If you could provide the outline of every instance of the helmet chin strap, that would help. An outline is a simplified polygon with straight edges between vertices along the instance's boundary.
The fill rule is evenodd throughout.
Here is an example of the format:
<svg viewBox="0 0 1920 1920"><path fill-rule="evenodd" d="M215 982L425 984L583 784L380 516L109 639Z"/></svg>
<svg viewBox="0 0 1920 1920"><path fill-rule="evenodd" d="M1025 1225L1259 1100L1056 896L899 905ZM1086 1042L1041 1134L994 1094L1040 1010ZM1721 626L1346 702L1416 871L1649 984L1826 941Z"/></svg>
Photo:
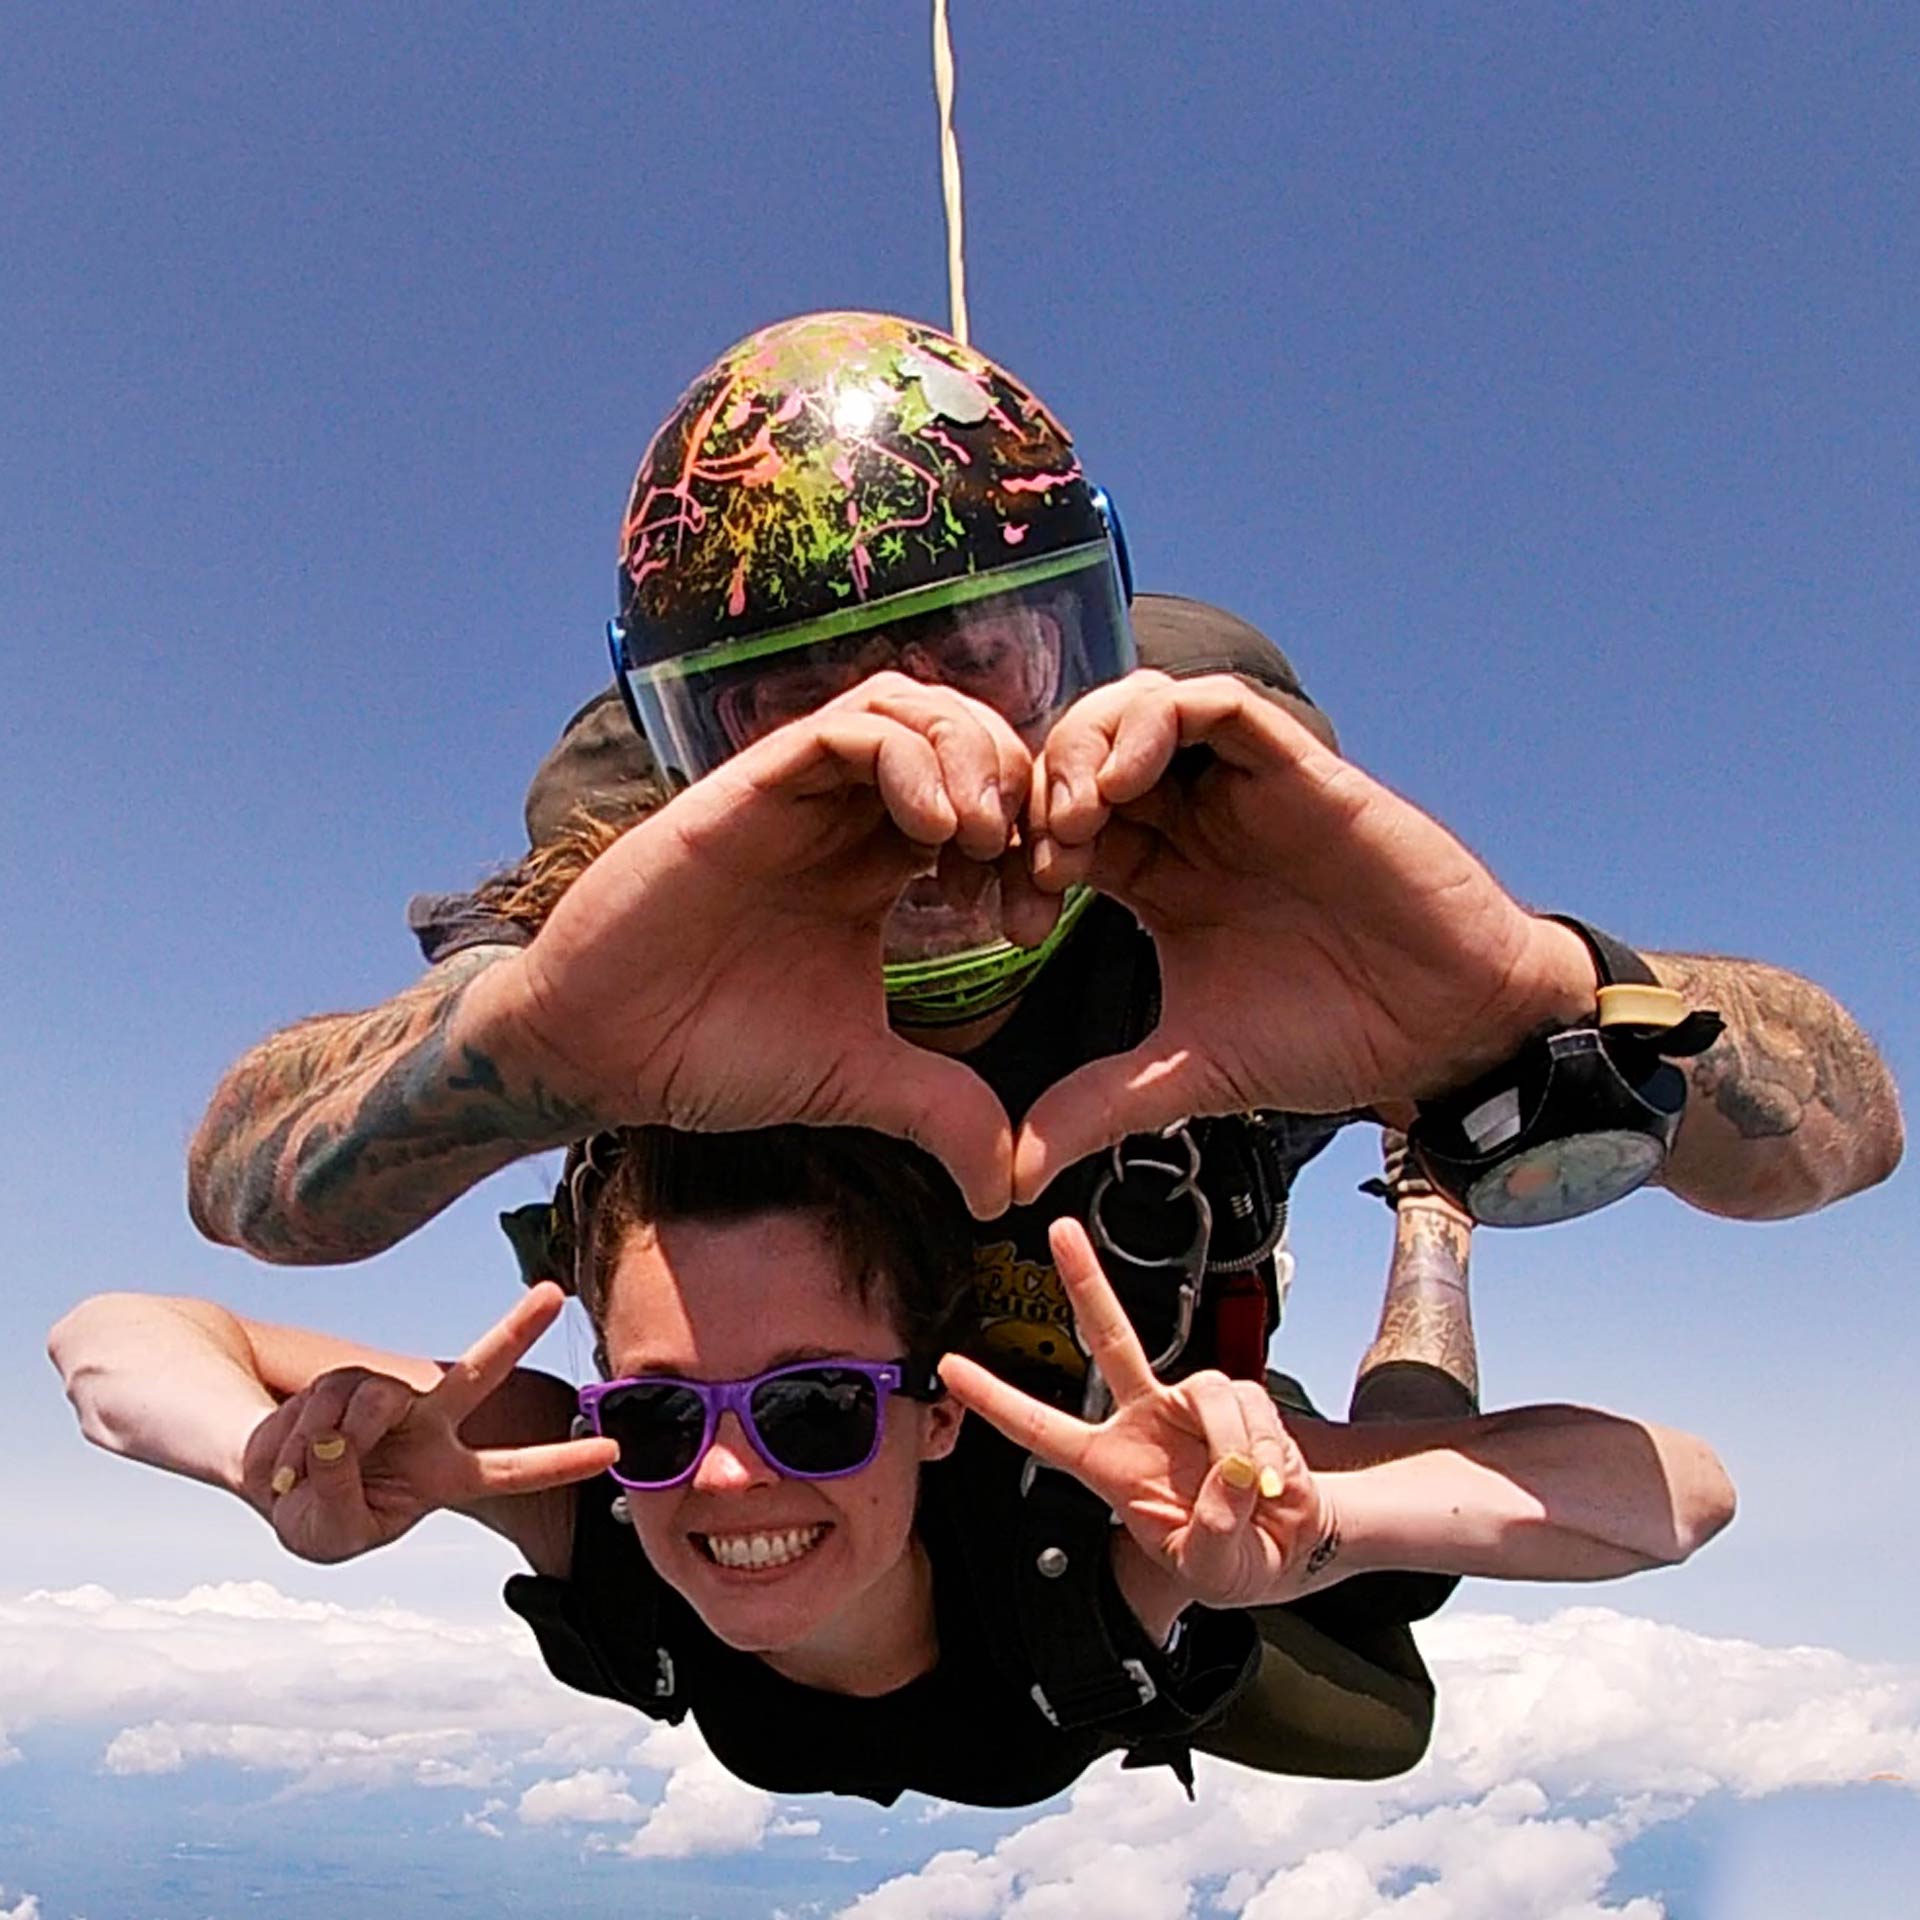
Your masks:
<svg viewBox="0 0 1920 1920"><path fill-rule="evenodd" d="M921 961L887 963L882 970L892 1024L902 1028L942 1028L965 1024L1011 1004L1065 940L1095 895L1088 888L1070 888L1055 926L1039 945L1026 949L1004 939L962 952Z"/></svg>

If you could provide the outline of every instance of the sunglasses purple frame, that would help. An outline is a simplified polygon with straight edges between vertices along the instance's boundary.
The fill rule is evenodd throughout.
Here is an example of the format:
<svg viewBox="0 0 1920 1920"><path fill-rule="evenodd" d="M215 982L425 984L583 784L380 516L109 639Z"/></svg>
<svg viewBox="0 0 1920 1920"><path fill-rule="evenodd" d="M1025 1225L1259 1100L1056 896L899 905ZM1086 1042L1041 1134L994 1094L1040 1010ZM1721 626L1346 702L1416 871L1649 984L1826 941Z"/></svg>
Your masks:
<svg viewBox="0 0 1920 1920"><path fill-rule="evenodd" d="M621 1472L617 1464L608 1471L621 1487L658 1492L690 1481L712 1446L722 1415L733 1411L755 1451L783 1477L799 1480L829 1480L857 1473L873 1462L884 1436L886 1403L893 1393L917 1399L936 1399L942 1390L936 1373L910 1379L907 1361L883 1363L850 1358L832 1358L791 1363L737 1380L708 1382L667 1375L632 1376L583 1386L578 1390L579 1409L596 1436L608 1437L602 1423L602 1404L621 1390L642 1386L683 1390L695 1396L702 1409L704 1427L688 1465L670 1477L639 1480ZM855 1374L875 1388L871 1441L857 1461L823 1470L798 1468L786 1461L764 1438L753 1412L753 1396L767 1384L788 1378L824 1374Z"/></svg>

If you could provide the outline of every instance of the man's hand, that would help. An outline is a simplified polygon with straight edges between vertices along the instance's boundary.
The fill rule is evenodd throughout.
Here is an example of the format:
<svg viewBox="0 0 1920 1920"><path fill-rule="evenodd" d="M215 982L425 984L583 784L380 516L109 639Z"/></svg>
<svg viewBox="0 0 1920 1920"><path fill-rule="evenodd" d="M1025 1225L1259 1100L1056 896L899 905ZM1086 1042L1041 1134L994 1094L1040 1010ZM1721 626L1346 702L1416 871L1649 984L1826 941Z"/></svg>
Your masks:
<svg viewBox="0 0 1920 1920"><path fill-rule="evenodd" d="M242 1486L249 1501L268 1518L284 1546L303 1558L323 1563L340 1562L397 1539L429 1512L506 1496L544 1492L601 1474L617 1459L617 1446L605 1439L587 1439L507 1448L471 1449L460 1438L460 1427L500 1386L565 1305L561 1289L545 1282L535 1288L449 1368L438 1387L423 1394L396 1378L356 1366L324 1373L261 1421L246 1446Z"/></svg>
<svg viewBox="0 0 1920 1920"><path fill-rule="evenodd" d="M1035 765L1030 823L1033 876L1046 892L1083 880L1125 903L1153 935L1161 964L1163 1009L1159 1027L1131 1052L1089 1064L1046 1093L1029 1113L1017 1148L1015 1195L1030 1200L1067 1164L1118 1139L1188 1116L1268 1107L1320 1113L1374 1105L1391 1114L1499 1063L1538 1025L1591 1013L1596 985L1589 956L1571 931L1526 913L1446 829L1327 749L1287 714L1229 675L1180 680L1145 671L1086 695L1056 725Z"/></svg>
<svg viewBox="0 0 1920 1920"><path fill-rule="evenodd" d="M948 1164L977 1215L990 1218L1008 1204L1012 1130L998 1100L974 1073L889 1031L881 976L881 927L906 881L944 859L998 864L1023 927L1044 926L1019 862L1005 858L1029 790L1031 757L998 713L951 690L886 672L749 746L629 832L585 872L525 954L491 968L474 983L468 1008L483 1011L508 1076L540 1081L609 1124L658 1121L697 1130L742 1129L789 1121L868 1126L921 1143Z"/></svg>
<svg viewBox="0 0 1920 1920"><path fill-rule="evenodd" d="M951 1354L940 1363L941 1377L957 1399L1046 1463L1074 1475L1111 1506L1148 1562L1175 1581L1185 1601L1220 1607L1271 1604L1309 1590L1339 1535L1333 1507L1261 1384L1202 1371L1170 1387L1157 1380L1080 1224L1062 1219L1051 1228L1051 1247L1083 1340L1114 1397L1114 1412L1095 1426L1038 1401L966 1358Z"/></svg>

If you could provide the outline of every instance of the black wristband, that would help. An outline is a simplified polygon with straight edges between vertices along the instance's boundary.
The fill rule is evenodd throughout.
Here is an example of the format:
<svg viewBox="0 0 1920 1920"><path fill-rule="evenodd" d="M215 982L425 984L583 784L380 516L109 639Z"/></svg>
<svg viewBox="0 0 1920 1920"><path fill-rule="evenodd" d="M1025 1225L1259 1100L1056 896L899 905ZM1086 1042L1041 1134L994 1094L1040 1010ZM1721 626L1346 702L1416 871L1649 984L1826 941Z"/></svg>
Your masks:
<svg viewBox="0 0 1920 1920"><path fill-rule="evenodd" d="M1587 947L1595 965L1598 987L1619 984L1657 985L1657 977L1644 958L1635 950L1601 930L1572 916L1559 913L1545 913L1539 916L1561 925L1576 934Z"/></svg>

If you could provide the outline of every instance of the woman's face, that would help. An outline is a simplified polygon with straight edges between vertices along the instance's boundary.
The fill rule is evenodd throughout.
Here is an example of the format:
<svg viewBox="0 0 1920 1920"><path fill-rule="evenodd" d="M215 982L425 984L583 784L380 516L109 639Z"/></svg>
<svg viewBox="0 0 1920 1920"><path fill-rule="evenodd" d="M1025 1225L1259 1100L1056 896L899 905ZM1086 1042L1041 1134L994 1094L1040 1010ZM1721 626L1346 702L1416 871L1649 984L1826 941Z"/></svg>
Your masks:
<svg viewBox="0 0 1920 1920"><path fill-rule="evenodd" d="M951 1451L961 1413L950 1401L927 1405L894 1394L884 1400L882 1441L875 1459L859 1473L822 1482L786 1478L754 1450L734 1413L723 1415L710 1448L689 1481L673 1488L627 1494L635 1530L651 1564L696 1610L719 1639L744 1652L789 1652L857 1625L866 1609L892 1607L912 1584L910 1541L921 1463ZM602 1335L613 1377L662 1374L703 1381L741 1379L793 1361L834 1357L897 1361L905 1345L879 1298L865 1306L842 1284L842 1259L810 1215L776 1212L738 1223L674 1222L629 1234L611 1275Z"/></svg>

